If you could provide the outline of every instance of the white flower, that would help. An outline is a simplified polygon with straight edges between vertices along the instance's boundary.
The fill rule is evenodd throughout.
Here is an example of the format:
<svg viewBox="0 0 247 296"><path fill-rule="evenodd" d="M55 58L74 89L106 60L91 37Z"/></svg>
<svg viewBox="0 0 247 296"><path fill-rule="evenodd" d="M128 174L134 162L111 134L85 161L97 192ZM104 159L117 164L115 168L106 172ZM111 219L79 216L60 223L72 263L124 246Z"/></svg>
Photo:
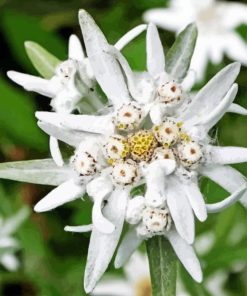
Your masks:
<svg viewBox="0 0 247 296"><path fill-rule="evenodd" d="M27 208L22 208L22 209L18 211L15 215L11 217L6 219L7 218L0 217L0 262L4 267L10 271L16 271L19 267L20 264L18 259L15 254L16 251L20 249L20 245L18 241L14 238L12 236L28 216L29 212Z"/></svg>
<svg viewBox="0 0 247 296"><path fill-rule="evenodd" d="M197 74L197 80L201 80L204 76L208 60L216 64L221 62L225 53L232 59L247 65L247 46L244 41L235 30L237 26L243 23L247 23L247 5L245 4L233 1L231 2L211 0L198 1L196 0L171 0L169 8L158 8L147 11L144 15L144 19L148 22L152 22L162 28L172 31L179 32L188 24L192 22L196 22L199 32L195 53L192 59L191 68L195 70Z"/></svg>
<svg viewBox="0 0 247 296"><path fill-rule="evenodd" d="M227 190L233 193L229 198L220 203L212 205L206 205L198 186L198 178L200 174L205 175L205 171L217 169L219 163L225 168L223 164L247 161L247 153L245 148L239 148L215 147L210 145L207 133L212 126L221 118L231 105L237 93L237 86L233 84L239 72L240 65L236 63L225 68L210 81L197 95L192 102L187 102L185 107L171 117L170 110L165 111L162 115L160 123L155 125L146 121L148 110L143 102L151 102L155 97L148 97L138 91L139 79L134 86L133 74L121 54L111 47L107 42L104 36L87 12L81 11L80 14L82 30L88 56L97 81L106 94L112 106L106 114L97 116L89 115L65 115L40 112L36 113L40 127L52 136L68 143L68 134L76 136L80 133L93 133L98 135L98 144L102 138L102 149L108 163L105 168L106 179L93 179L90 194L94 200L94 209L100 209L103 200L107 200L107 206L103 209L104 215L116 228L112 233L103 234L105 225L94 223L89 249L89 253L85 276L85 291L91 291L102 273L106 270L117 244L121 231L127 201L130 189L137 185L139 180L146 183L147 189L143 198L144 208L134 211L134 216L130 218L130 223L138 223L136 235L130 234L131 238L127 236L130 246L120 247L120 261L124 263L142 240L154 235L164 235L169 239L181 261L196 280L200 282L202 277L199 263L190 244L194 242L194 214L203 222L207 217L207 211L216 212L228 206L245 195L246 200L246 183L243 178L241 185ZM112 180L112 188L116 187L114 195L108 198L104 191L99 195L100 189L106 181ZM151 90L148 94L155 93L159 88L158 84L150 83ZM152 66L160 65L160 59L155 60L148 50L148 56L152 58ZM82 226L65 228L71 231L86 231ZM151 36L150 31L157 32L154 26L150 25L146 36ZM126 83L117 59L128 78ZM169 149L169 153L164 151L163 158L160 149ZM144 77L143 83L149 83L149 79ZM164 73L164 67L156 74ZM173 82L170 86L176 92ZM155 37L155 45L160 40ZM155 112L152 119L156 123ZM138 113L142 121L138 121ZM100 206L95 205L98 200ZM152 46L149 42L149 51Z"/></svg>
<svg viewBox="0 0 247 296"><path fill-rule="evenodd" d="M237 86L233 84L238 74L240 66L236 63L225 68L210 81L196 96L191 102L173 79L177 77L181 80L181 71L186 74L188 66L182 59L174 59L175 63L172 80L165 72L164 55L155 25L149 24L147 34L147 64L149 74L145 73L134 74L125 59L115 47L109 45L105 37L93 20L85 11L81 10L79 14L80 22L87 53L95 78L109 99L109 105L97 115L80 115L45 112L37 112L36 116L39 120L39 126L51 136L74 147L75 151L70 163L59 168L49 160L20 164L2 164L0 172L0 177L59 186L50 193L36 205L35 211L46 211L82 196L86 191L94 202L92 214L92 225L80 226L67 226L64 230L80 232L92 231L90 241L84 283L86 292L91 292L109 264L118 244L125 219L134 225L127 234L119 249L115 265L119 267L127 260L143 240L156 235L163 235L170 241L178 257L195 280L202 281L202 274L199 262L191 246L194 240L194 214L203 222L207 217L207 212L217 212L243 197L246 199L246 182L243 177L236 187L230 186L230 179L224 187L233 194L222 202L207 206L198 186L198 176L212 173L210 177L214 180L214 170L225 170L223 164L242 162L247 161L247 150L243 148L215 147L211 145L207 134L209 130L221 118L231 105L237 93ZM131 205L137 198L130 199L130 192L134 187L146 183L146 190L135 204L139 207L132 212ZM183 95L185 99L182 109L179 100ZM162 112L152 111L157 106Z"/></svg>

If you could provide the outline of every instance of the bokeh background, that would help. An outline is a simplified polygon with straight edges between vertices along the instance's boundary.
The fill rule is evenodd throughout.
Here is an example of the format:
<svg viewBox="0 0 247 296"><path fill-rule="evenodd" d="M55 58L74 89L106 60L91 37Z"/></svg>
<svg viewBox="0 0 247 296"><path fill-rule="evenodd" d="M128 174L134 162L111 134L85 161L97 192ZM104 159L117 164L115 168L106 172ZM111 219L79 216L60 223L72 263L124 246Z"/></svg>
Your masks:
<svg viewBox="0 0 247 296"><path fill-rule="evenodd" d="M77 9L83 8L89 11L104 31L110 42L114 43L128 30L142 22L142 15L145 10L155 7L164 7L166 0L117 0L0 0L0 161L11 161L49 157L48 137L38 129L34 115L35 110L50 110L48 99L33 93L28 93L8 80L5 72L11 69L36 75L38 74L27 57L24 47L24 41L29 40L37 42L63 61L67 58L67 41L72 32L82 39L77 19ZM76 201L42 215L31 212L30 216L15 235L21 243L22 248L17 254L21 262L21 268L12 274L0 266L0 296L50 296L85 295L83 291L83 274L86 258L89 236L85 234L72 234L63 232L64 225L86 224L90 222L90 201ZM180 275L184 289L191 295L219 296L209 291L221 282L225 295L247 296L247 211L239 203L220 214L210 216L205 224L197 223L197 248L204 271L205 281L201 285L194 283L184 270L180 266ZM34 204L51 189L47 187L25 184L9 181L0 181L0 215L8 216L15 212L24 204L32 209ZM247 146L247 118L242 116L227 114L212 133L220 145ZM143 34L123 50L134 70L145 70L145 34ZM211 182L203 178L201 185L208 202L216 202L228 194ZM238 80L240 87L237 103L247 108L247 70L243 67ZM195 87L199 88L220 69L231 61L226 58L217 66L209 64L205 81ZM165 48L169 48L176 37L171 32L159 30ZM247 26L241 25L235 30L247 41ZM247 177L247 165L242 164L237 167ZM121 274L123 271L117 271L111 266L108 274Z"/></svg>

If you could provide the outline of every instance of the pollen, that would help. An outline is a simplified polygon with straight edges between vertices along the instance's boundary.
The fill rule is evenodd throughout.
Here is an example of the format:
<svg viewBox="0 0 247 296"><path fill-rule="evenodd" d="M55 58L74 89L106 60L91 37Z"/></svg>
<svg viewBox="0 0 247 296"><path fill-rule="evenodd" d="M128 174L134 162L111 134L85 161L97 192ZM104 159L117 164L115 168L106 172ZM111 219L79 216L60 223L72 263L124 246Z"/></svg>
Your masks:
<svg viewBox="0 0 247 296"><path fill-rule="evenodd" d="M130 159L128 159L125 161L122 160L114 162L113 167L112 174L112 178L114 184L119 185L125 186L130 185L134 183L138 180L140 176L137 164L132 160Z"/></svg>
<svg viewBox="0 0 247 296"><path fill-rule="evenodd" d="M97 170L96 165L97 165L97 161L95 159L89 152L85 151L79 151L73 156L71 161L73 165L76 172L81 176L89 176L95 174Z"/></svg>
<svg viewBox="0 0 247 296"><path fill-rule="evenodd" d="M143 112L140 106L136 103L131 102L127 104L123 104L117 111L114 117L113 118L113 123L119 131L132 131L138 128L140 125L143 119Z"/></svg>
<svg viewBox="0 0 247 296"><path fill-rule="evenodd" d="M171 81L161 85L158 90L158 98L161 103L163 103L168 106L175 106L181 103L183 99L183 93L181 88L180 85L179 85L173 81Z"/></svg>
<svg viewBox="0 0 247 296"><path fill-rule="evenodd" d="M154 150L157 146L158 144L152 132L147 130L141 130L136 133L129 136L128 140L130 147L130 154L133 159L138 162L143 161L149 161L151 158L153 154Z"/></svg>
<svg viewBox="0 0 247 296"><path fill-rule="evenodd" d="M126 138L120 135L112 135L114 136L110 136L103 147L103 152L109 164L112 165L116 160L125 159L129 154L129 146L128 142Z"/></svg>
<svg viewBox="0 0 247 296"><path fill-rule="evenodd" d="M160 209L156 208L146 207L146 208L143 212L143 222L147 230L155 234L170 230L172 221L170 214L168 210L169 209Z"/></svg>
<svg viewBox="0 0 247 296"><path fill-rule="evenodd" d="M153 155L152 160L159 160L166 159L175 160L175 156L172 149L163 147L160 147L156 148Z"/></svg>
<svg viewBox="0 0 247 296"><path fill-rule="evenodd" d="M178 157L181 163L184 167L192 169L196 169L201 162L203 158L203 153L201 145L194 141L190 141L192 142L186 143L186 142L179 145L177 149L177 151Z"/></svg>
<svg viewBox="0 0 247 296"><path fill-rule="evenodd" d="M175 144L178 141L179 137L180 129L177 124L177 123L171 120L165 120L161 125L155 126L153 128L153 132L157 141L163 145L164 147L168 147Z"/></svg>

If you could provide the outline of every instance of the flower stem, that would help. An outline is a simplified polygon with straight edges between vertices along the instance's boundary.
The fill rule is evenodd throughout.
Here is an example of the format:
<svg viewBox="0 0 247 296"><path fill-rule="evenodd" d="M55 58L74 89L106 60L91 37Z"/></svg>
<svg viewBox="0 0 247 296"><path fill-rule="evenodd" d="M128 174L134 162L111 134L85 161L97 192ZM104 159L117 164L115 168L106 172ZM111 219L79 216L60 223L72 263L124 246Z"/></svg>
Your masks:
<svg viewBox="0 0 247 296"><path fill-rule="evenodd" d="M148 255L152 286L152 296L176 296L176 287L177 265L177 261L176 256L169 241L165 238L161 236L156 236L146 241L146 246Z"/></svg>

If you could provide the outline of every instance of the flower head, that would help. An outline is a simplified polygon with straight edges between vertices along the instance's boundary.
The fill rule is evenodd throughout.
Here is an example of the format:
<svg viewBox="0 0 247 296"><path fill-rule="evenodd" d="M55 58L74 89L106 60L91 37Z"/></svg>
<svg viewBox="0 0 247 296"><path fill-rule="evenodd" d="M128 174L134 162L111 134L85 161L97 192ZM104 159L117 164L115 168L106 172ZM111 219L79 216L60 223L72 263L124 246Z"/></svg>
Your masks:
<svg viewBox="0 0 247 296"><path fill-rule="evenodd" d="M40 127L52 137L71 145L75 150L70 162L59 168L49 160L21 164L17 162L14 166L20 169L25 168L20 176L12 164L4 164L0 173L0 177L33 181L58 186L35 206L35 210L40 212L49 210L80 197L87 192L93 203L92 224L84 226L67 226L64 230L79 232L92 231L85 274L85 291L91 292L109 264L117 246L122 232L124 221L132 225L119 247L115 263L116 268L123 265L142 241L157 235L162 236L169 240L175 252L192 277L199 282L203 279L200 264L191 245L194 241L195 233L195 215L201 222L207 218L207 212L217 212L241 198L246 202L246 180L233 169L227 168L225 164L247 161L246 148L213 146L208 135L210 128L216 124L230 107L237 93L237 86L234 82L238 74L240 67L238 63L231 64L216 75L192 100L182 85L188 72L189 63L196 37L196 30L193 24L180 34L179 47L176 42L165 67L165 58L156 27L151 23L147 30L147 72L137 75L133 73L126 60L116 47L111 46L90 15L83 10L78 13L87 54L94 76L109 100L105 108L95 115L87 114L80 115L49 112L36 112ZM209 176L233 194L221 203L207 205L198 185L198 177ZM236 184L228 181L226 175L218 181L216 176L227 169L235 175ZM131 197L132 189L145 183L145 190L137 197ZM191 46L185 49L181 46L184 36L192 38ZM182 55L188 59L176 59Z"/></svg>
<svg viewBox="0 0 247 296"><path fill-rule="evenodd" d="M199 36L196 47L195 53L192 59L191 68L195 70L197 74L197 80L201 80L204 76L208 60L216 64L221 62L225 53L231 58L247 65L247 46L235 30L235 28L243 23L247 24L247 5L233 1L229 2L213 0L200 1L192 0L170 0L170 6L167 8L157 8L147 11L144 15L144 19L148 22L152 22L164 29L179 32L187 25L193 21L197 24L199 32Z"/></svg>

